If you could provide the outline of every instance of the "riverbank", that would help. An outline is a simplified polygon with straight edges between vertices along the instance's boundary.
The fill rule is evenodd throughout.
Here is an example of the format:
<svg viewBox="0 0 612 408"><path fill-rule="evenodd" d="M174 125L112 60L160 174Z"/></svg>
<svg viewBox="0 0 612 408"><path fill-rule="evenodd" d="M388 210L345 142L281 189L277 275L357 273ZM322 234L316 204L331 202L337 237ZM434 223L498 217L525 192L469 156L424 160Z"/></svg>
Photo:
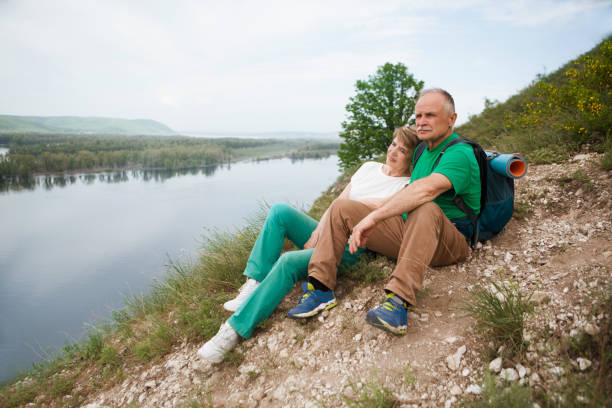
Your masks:
<svg viewBox="0 0 612 408"><path fill-rule="evenodd" d="M340 142L306 140L252 139L225 138L209 139L181 136L145 136L42 134L0 134L0 142L11 147L9 153L0 156L0 177L20 177L24 178L42 174L73 173L107 171L152 170L181 170L202 168L211 165L229 163L237 160L252 159L260 159L289 156L302 158L325 157L336 152Z"/></svg>
<svg viewBox="0 0 612 408"><path fill-rule="evenodd" d="M455 406L460 403L477 406L480 401L499 401L498 407L510 396L520 402L508 406L570 406L584 402L588 407L610 404L610 337L611 291L612 175L599 167L600 154L585 151L562 164L532 165L527 176L517 182L516 213L504 232L473 253L468 260L458 265L430 269L416 306L409 312L409 334L398 338L364 324L364 313L382 299L385 279L395 264L381 256L342 276L336 295L340 305L319 318L302 324L283 317L300 295L294 290L249 341L245 341L222 363L213 367L196 359L195 351L229 315L220 308L221 303L233 296L241 282L240 271L258 227L213 237L208 251L197 265L174 265L175 273L138 306L143 312L131 322L118 316L115 334L101 335L83 345L83 360L72 361L41 380L35 373L4 389L1 402L9 406L25 406L28 400L44 406L109 407L130 405L146 407L173 406L299 406L372 406L363 401L379 401L376 406ZM535 312L522 315L520 337L525 350L511 352L510 344L477 329L478 317L467 315L463 308L477 288L490 289L492 284L522 295L522 303L531 304ZM324 204L341 190L342 180L318 201ZM6 402L29 389L31 397L10 405ZM162 300L153 298L162 294L176 297L161 311ZM207 300L206 311L193 296L199 291ZM210 277L196 285L188 276ZM149 331L149 338L134 332Z"/></svg>

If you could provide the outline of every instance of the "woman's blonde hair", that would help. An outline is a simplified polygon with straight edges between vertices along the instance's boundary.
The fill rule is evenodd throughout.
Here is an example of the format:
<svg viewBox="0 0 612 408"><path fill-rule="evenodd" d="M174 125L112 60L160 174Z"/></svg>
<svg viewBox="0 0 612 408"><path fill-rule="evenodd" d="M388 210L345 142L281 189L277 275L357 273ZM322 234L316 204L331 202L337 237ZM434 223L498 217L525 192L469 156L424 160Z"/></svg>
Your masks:
<svg viewBox="0 0 612 408"><path fill-rule="evenodd" d="M406 155L409 161L408 174L411 174L412 170L412 158L414 150L420 142L417 136L416 128L409 126L402 126L395 129L393 136L395 138L397 137L406 147L408 151Z"/></svg>

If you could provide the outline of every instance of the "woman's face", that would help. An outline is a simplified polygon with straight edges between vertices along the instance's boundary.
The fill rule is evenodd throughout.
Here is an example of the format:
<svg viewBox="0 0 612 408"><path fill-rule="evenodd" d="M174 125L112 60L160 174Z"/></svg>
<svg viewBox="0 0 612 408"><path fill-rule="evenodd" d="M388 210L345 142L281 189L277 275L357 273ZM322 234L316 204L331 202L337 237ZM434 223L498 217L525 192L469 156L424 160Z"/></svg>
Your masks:
<svg viewBox="0 0 612 408"><path fill-rule="evenodd" d="M386 164L392 169L394 173L399 174L407 174L410 164L411 158L411 152L399 137L395 137L392 142L388 148L386 158Z"/></svg>

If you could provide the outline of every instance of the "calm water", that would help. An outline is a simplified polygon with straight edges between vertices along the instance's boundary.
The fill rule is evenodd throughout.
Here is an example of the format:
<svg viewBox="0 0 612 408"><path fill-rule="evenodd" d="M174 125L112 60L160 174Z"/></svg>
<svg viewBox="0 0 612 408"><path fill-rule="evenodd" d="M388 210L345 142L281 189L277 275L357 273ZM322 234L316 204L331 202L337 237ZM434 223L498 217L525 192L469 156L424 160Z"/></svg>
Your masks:
<svg viewBox="0 0 612 408"><path fill-rule="evenodd" d="M192 256L200 248L199 241L206 228L233 229L245 224L245 217L255 214L263 202L271 203L282 201L307 208L338 176L337 158L333 156L327 159L292 162L288 159L241 163L178 175L163 173L148 174L128 172L65 177L37 177L25 188L5 184L0 191L0 371L0 384L67 343L81 339L86 329L86 322L93 323L110 315L110 310L121 308L123 295L146 292L155 277L164 277L166 260Z"/></svg>

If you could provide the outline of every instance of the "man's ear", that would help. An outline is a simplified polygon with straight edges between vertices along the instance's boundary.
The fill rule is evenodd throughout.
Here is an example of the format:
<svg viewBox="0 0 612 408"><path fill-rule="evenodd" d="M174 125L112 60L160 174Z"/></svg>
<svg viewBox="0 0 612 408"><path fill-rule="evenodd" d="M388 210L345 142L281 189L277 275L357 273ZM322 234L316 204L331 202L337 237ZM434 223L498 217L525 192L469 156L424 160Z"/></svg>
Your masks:
<svg viewBox="0 0 612 408"><path fill-rule="evenodd" d="M449 126L449 127L453 127L457 118L457 114L456 112L450 117Z"/></svg>

